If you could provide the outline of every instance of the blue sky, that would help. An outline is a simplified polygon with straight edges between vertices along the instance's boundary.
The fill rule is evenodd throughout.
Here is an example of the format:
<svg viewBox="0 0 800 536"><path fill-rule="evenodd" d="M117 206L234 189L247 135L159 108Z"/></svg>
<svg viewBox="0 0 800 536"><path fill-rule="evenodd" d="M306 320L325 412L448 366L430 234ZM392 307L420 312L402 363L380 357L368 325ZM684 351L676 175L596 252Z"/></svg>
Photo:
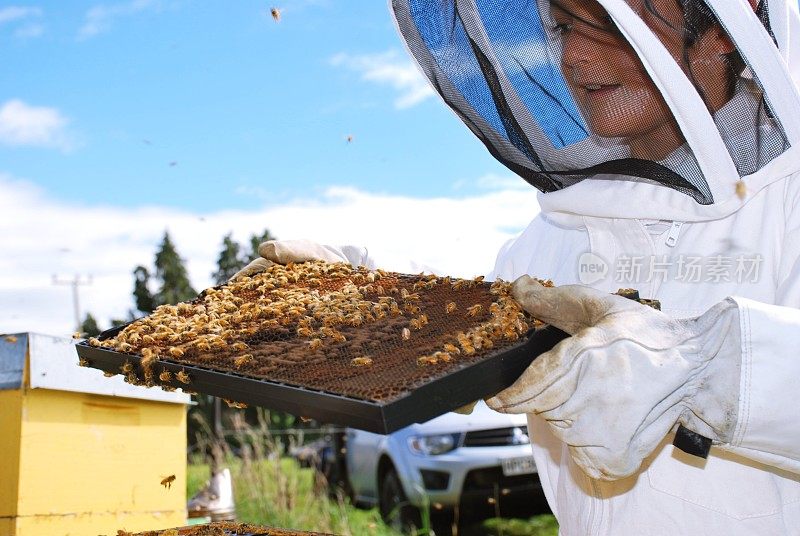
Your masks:
<svg viewBox="0 0 800 536"><path fill-rule="evenodd" d="M150 265L157 244L168 229L185 261L194 287L199 290L209 286L223 235L231 231L239 242L268 227L279 238L307 238L322 243L363 245L384 268L417 271L428 266L453 275L471 276L491 270L498 247L524 227L538 210L534 190L493 160L483 146L432 93L406 54L383 0L305 0L210 2L195 0L105 0L61 2L37 1L0 3L0 232L5 244L0 259L0 333L31 331L69 335L74 329L70 288L52 284L52 277L93 279L80 290L81 315L91 311L105 328L110 318L125 317L132 306L132 269L139 264ZM274 6L281 10L281 20L275 23L268 11Z"/></svg>
<svg viewBox="0 0 800 536"><path fill-rule="evenodd" d="M206 2L187 0L123 0L119 2L40 2L0 8L0 17L11 8L26 9L28 13L0 22L0 45L4 51L0 74L0 104L16 99L29 107L53 109L65 123L56 133L60 140L49 144L0 145L0 161L5 172L30 180L62 199L91 204L138 205L152 203L204 211L225 208L252 208L263 202L307 194L331 184L346 184L372 191L427 196L469 194L476 175L506 173L437 98L428 97L404 106L397 103L415 89L398 85L411 67L393 25L385 2L374 0L293 0L272 4L250 1ZM273 4L283 11L277 24L268 14Z"/></svg>

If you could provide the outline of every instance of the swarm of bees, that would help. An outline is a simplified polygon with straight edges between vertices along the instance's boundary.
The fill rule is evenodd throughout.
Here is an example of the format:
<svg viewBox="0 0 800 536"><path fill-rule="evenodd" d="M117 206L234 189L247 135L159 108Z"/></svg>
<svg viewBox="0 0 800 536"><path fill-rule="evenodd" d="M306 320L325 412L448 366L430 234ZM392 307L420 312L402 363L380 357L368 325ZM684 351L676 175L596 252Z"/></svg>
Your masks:
<svg viewBox="0 0 800 536"><path fill-rule="evenodd" d="M412 347L428 344L414 358L419 367L452 362L518 339L528 331L533 321L510 295L510 283L499 281L489 284L480 277L472 279L454 279L432 275L407 276L340 263L317 262L275 264L263 273L240 277L222 286L206 289L192 302L160 306L150 315L127 326L114 337L102 341L90 337L89 345L141 356L137 367L127 360L118 370L130 384L161 385L169 391L191 385L193 372L175 367L185 364L259 376L259 370L273 370L277 367L317 363L340 356L352 367L374 368L382 363L385 355L359 346L350 339L366 341L373 332L391 329L391 344ZM266 354L262 344L271 344L282 341L293 356ZM430 302L432 291L445 297L444 301ZM447 331L454 322L467 329Z"/></svg>

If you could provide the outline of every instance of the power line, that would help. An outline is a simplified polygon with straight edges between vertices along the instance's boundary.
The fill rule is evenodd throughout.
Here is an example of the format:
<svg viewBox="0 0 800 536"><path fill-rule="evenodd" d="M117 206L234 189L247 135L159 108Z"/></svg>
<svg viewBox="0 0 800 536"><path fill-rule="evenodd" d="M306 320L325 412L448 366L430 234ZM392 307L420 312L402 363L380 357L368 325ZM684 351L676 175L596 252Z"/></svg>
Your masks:
<svg viewBox="0 0 800 536"><path fill-rule="evenodd" d="M77 273L73 279L59 279L55 273L52 277L52 281L54 285L68 285L72 287L73 303L73 307L75 319L76 331L81 331L81 321L79 301L79 287L82 285L88 285L92 284L92 276L90 273L85 279Z"/></svg>

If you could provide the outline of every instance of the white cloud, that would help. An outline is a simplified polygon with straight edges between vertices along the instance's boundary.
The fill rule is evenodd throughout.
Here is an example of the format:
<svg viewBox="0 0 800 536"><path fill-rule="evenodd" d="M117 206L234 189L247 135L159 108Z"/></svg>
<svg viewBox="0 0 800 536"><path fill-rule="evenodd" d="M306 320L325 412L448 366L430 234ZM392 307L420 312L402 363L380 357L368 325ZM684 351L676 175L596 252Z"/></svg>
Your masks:
<svg viewBox="0 0 800 536"><path fill-rule="evenodd" d="M356 55L340 53L330 58L330 64L337 67L341 66L360 73L362 80L390 86L399 93L394 103L395 107L399 109L408 108L418 104L434 94L433 90L413 62L406 57L400 57L395 50L378 54Z"/></svg>
<svg viewBox="0 0 800 536"><path fill-rule="evenodd" d="M67 151L73 148L74 144L65 130L70 121L55 108L29 105L18 99L11 99L0 106L0 143L15 146L35 146L57 148Z"/></svg>
<svg viewBox="0 0 800 536"><path fill-rule="evenodd" d="M37 23L29 23L31 24L26 24L17 29L14 33L14 36L18 38L25 39L36 38L42 36L45 28L43 24Z"/></svg>
<svg viewBox="0 0 800 536"><path fill-rule="evenodd" d="M92 312L106 328L110 317L124 317L131 306L132 270L138 264L152 265L155 248L168 228L197 290L209 286L223 235L231 231L240 243L267 227L280 238L307 238L321 243L362 245L383 268L418 272L420 264L436 267L440 272L469 277L491 270L497 249L516 231L521 230L538 211L534 189L487 191L482 195L460 199L444 198L426 199L366 192L347 187L330 187L318 197L301 199L252 211L226 210L202 214L157 206L130 208L75 205L56 200L35 185L0 173L0 215L0 236L4 236L0 268L0 332L30 331L67 335L74 329L70 287L52 285L52 274L65 278L93 275L93 284L80 287L81 309Z"/></svg>
<svg viewBox="0 0 800 536"><path fill-rule="evenodd" d="M83 40L88 39L109 30L115 20L124 17L134 15L143 11L151 9L160 9L160 2L157 0L132 0L127 2L112 4L103 4L95 5L86 12L84 23L78 31L78 39Z"/></svg>
<svg viewBox="0 0 800 536"><path fill-rule="evenodd" d="M17 6L7 6L9 7L0 8L0 24L2 24L14 21L19 21L31 17L37 17L42 15L42 9L37 7Z"/></svg>

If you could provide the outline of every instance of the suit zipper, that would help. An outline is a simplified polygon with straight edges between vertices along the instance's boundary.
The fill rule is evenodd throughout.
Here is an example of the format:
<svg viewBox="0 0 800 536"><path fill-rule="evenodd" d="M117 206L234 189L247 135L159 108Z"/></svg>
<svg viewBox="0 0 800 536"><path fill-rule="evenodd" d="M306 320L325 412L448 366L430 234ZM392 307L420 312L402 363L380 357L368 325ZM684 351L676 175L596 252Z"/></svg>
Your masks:
<svg viewBox="0 0 800 536"><path fill-rule="evenodd" d="M666 239L666 245L671 248L676 246L683 224L683 222L673 221L671 226Z"/></svg>

